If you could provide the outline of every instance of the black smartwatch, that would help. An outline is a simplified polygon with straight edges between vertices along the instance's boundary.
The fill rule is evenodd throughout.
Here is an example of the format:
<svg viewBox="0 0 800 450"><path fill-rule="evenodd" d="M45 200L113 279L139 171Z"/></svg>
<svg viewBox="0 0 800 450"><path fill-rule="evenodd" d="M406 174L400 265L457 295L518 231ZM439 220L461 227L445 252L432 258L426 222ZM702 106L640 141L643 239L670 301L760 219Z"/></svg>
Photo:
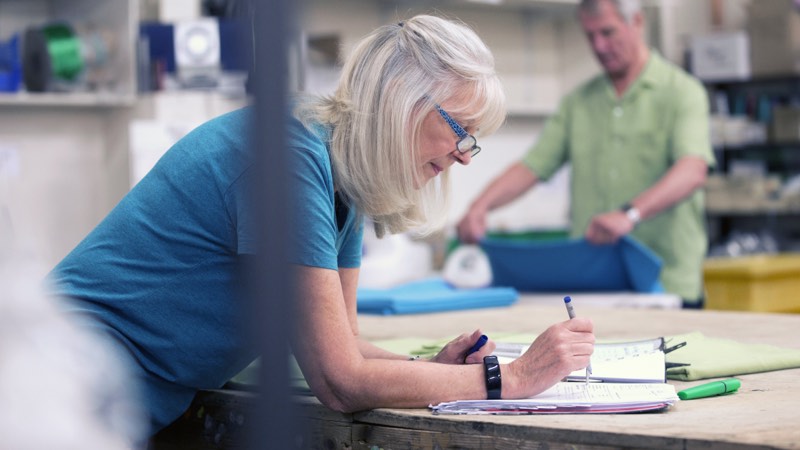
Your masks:
<svg viewBox="0 0 800 450"><path fill-rule="evenodd" d="M501 399L501 381L500 366L497 357L492 355L484 357L484 367L485 381L487 392L487 399Z"/></svg>

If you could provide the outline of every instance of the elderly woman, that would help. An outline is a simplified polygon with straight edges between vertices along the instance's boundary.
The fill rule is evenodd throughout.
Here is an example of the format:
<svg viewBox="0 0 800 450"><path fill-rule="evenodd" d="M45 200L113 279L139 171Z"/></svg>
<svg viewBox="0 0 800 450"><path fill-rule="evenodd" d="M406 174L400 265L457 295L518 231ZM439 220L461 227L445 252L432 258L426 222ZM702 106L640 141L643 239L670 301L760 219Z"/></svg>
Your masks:
<svg viewBox="0 0 800 450"><path fill-rule="evenodd" d="M356 293L364 217L372 220L379 235L414 229L434 229L442 224L447 198L447 173L454 163L468 165L480 150L474 135L492 133L504 120L504 99L489 50L469 27L433 16L419 16L380 28L361 41L346 62L337 91L332 97L298 100L288 131L294 196L291 217L292 262L298 282L296 329L303 331L292 338L293 350L313 392L329 407L345 412L378 407L416 407L459 398L517 398L538 394L568 374L587 365L595 343L590 320L575 319L556 324L541 333L525 355L502 367L488 356L496 346L490 342L473 354L466 355L481 332L464 333L429 361L412 361L405 355L392 354L359 339L356 311ZM219 387L256 357L241 328L242 306L237 283L239 261L254 251L255 231L248 221L246 186L252 173L247 140L248 108L209 121L178 142L90 235L53 270L52 277L70 310L79 313L84 323L111 339L141 381L143 400L152 417L153 432L169 424L187 408L198 389Z"/></svg>

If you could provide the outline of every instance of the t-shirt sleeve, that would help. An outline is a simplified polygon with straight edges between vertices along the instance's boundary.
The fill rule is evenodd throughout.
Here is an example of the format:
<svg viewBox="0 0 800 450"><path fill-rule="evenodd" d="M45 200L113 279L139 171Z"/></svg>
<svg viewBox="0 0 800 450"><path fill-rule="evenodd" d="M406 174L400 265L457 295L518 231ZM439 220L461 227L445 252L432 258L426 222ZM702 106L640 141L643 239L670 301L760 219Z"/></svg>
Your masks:
<svg viewBox="0 0 800 450"><path fill-rule="evenodd" d="M535 145L531 148L523 159L523 163L541 180L547 180L566 162L568 143L567 136L569 96L561 104L556 114L548 119Z"/></svg>
<svg viewBox="0 0 800 450"><path fill-rule="evenodd" d="M303 265L333 269L337 269L336 229L333 200L331 199L332 185L323 168L313 155L304 149L291 148L294 153L290 162L289 181L292 190L289 194L289 201L282 205L261 205L267 208L265 233L271 232L269 222L288 218L286 231L289 235L289 246L288 250L289 262ZM247 179L255 175L252 167L245 176L236 182L239 186L233 189L228 199L230 209L234 211L238 239L237 252L241 254L255 254L257 247L256 237L258 232L245 195L249 187L256 185ZM259 201L259 196L253 195L250 201Z"/></svg>
<svg viewBox="0 0 800 450"><path fill-rule="evenodd" d="M299 132L293 128L290 143L287 149L290 154L287 164L287 182L291 189L284 205L261 205L269 210L266 214L267 225L263 230L257 230L254 218L247 206L246 193L255 183L248 182L247 178L259 175L252 167L243 178L237 181L238 187L231 190L234 194L229 197L231 215L235 217L238 240L237 250L239 254L255 254L257 233L272 233L269 224L273 221L284 220L286 225L289 263L337 270L340 257L336 249L337 229L334 208L333 182L324 144L310 135L307 131ZM265 197L253 194L249 200L256 202ZM351 255L346 261L354 260Z"/></svg>
<svg viewBox="0 0 800 450"><path fill-rule="evenodd" d="M363 242L363 220L355 220L339 251L338 263L341 268L355 268L360 267L363 250L362 244Z"/></svg>
<svg viewBox="0 0 800 450"><path fill-rule="evenodd" d="M291 195L289 231L290 237L290 263L336 270L338 266L338 254L336 245L337 233L333 187L330 171L326 169L318 154L310 149L302 147L290 148L293 153L290 164L289 176L291 177L292 195Z"/></svg>
<svg viewBox="0 0 800 450"><path fill-rule="evenodd" d="M709 166L713 166L715 162L710 142L709 113L709 107L707 95L699 83L691 79L684 79L683 87L674 91L681 94L676 96L675 125L673 135L672 149L674 161L686 156L699 156L708 162Z"/></svg>
<svg viewBox="0 0 800 450"><path fill-rule="evenodd" d="M296 120L290 120L287 150L288 154L286 177L290 192L284 205L265 205L268 210L266 228L257 231L251 217L241 198L234 198L236 205L231 206L237 221L238 251L241 255L255 253L255 238L259 232L271 233L270 222L281 220L285 221L288 235L288 261L293 264L336 270L340 267L360 267L363 226L350 211L345 229L339 232L336 221L334 184L328 151L323 140ZM238 189L234 189L241 197L250 184L240 179ZM259 175L252 168L247 176L251 177ZM259 195L252 195L252 201L259 201Z"/></svg>

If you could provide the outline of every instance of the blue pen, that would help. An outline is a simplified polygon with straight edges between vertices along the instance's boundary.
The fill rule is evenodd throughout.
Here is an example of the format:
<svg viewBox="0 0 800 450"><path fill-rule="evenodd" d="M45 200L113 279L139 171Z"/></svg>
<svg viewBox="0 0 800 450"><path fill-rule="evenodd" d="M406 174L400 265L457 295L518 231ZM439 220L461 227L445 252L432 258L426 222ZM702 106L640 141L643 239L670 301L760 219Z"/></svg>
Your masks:
<svg viewBox="0 0 800 450"><path fill-rule="evenodd" d="M477 352L479 350L487 343L488 339L489 338L485 335L481 335L472 347L470 348L465 356L465 358L473 353Z"/></svg>
<svg viewBox="0 0 800 450"><path fill-rule="evenodd" d="M569 318L572 319L576 317L574 310L571 303L571 296L565 296L564 301L568 314ZM585 376L585 382L588 383L590 374L592 373L591 363L586 367Z"/></svg>

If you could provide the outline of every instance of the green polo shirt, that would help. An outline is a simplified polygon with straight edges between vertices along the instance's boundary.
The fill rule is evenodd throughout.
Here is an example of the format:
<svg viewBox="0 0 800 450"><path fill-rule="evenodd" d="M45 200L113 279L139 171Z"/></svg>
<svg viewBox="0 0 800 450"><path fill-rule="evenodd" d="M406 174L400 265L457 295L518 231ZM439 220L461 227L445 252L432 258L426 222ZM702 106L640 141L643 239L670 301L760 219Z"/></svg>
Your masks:
<svg viewBox="0 0 800 450"><path fill-rule="evenodd" d="M705 90L697 80L652 51L647 64L637 80L631 85L622 98L618 98L610 81L604 74L595 77L565 97L555 115L548 120L537 143L524 158L525 164L541 179L547 179L566 163L571 163L571 233L573 237L583 236L593 216L616 209L656 183L678 159L687 156L699 156L713 166L714 159L709 136L708 102ZM702 264L708 245L705 228L703 191L699 190L677 205L639 224L632 235L659 255L664 261L661 280L666 290L687 299L700 299L702 291Z"/></svg>

